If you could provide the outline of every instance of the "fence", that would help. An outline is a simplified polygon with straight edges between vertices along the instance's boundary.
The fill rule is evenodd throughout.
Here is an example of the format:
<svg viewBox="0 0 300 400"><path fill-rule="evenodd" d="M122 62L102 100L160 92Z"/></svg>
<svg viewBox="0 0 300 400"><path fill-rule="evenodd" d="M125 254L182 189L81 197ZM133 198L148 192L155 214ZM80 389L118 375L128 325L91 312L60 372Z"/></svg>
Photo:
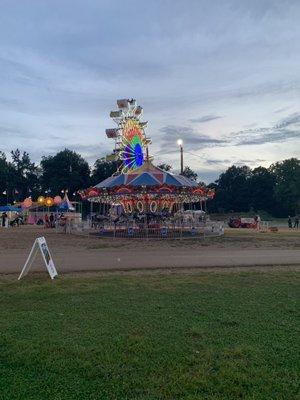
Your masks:
<svg viewBox="0 0 300 400"><path fill-rule="evenodd" d="M181 222L164 221L163 223L154 223L130 221L114 223L110 221L107 221L91 225L90 221L83 221L79 223L75 223L74 221L68 221L64 227L59 227L60 231L64 231L66 233L70 233L86 235L90 234L99 236L99 237L122 238L149 239L183 239L205 237L220 236L224 234L224 226L222 222L214 222L208 221L197 225Z"/></svg>

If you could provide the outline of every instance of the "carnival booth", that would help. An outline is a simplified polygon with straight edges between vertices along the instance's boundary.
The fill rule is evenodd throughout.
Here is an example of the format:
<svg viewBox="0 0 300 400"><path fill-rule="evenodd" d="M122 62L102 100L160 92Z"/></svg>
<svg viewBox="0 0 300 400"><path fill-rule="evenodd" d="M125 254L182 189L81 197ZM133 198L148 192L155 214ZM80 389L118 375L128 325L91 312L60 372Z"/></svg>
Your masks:
<svg viewBox="0 0 300 400"><path fill-rule="evenodd" d="M68 197L66 192L63 199L58 195L53 198L49 197L39 196L36 202L33 202L31 198L28 198L23 201L22 206L28 224L46 225L52 213L54 223L49 225L53 227L56 226L63 213L64 219L80 222L82 218L81 205L77 202L71 202Z"/></svg>
<svg viewBox="0 0 300 400"><path fill-rule="evenodd" d="M0 206L0 218L1 216L0 226L11 227L9 226L19 225L23 223L22 208L15 206L10 205L6 205L4 206Z"/></svg>

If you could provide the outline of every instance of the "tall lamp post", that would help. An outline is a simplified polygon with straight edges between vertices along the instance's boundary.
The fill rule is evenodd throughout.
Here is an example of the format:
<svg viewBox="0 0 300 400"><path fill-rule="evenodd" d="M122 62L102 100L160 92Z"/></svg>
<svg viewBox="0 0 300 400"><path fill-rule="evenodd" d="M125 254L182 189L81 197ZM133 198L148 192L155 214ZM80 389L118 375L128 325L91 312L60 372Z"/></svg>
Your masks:
<svg viewBox="0 0 300 400"><path fill-rule="evenodd" d="M182 171L180 173L182 176L183 172L183 141L182 139L178 139L177 142L177 144L180 148L180 156L181 166L180 170Z"/></svg>

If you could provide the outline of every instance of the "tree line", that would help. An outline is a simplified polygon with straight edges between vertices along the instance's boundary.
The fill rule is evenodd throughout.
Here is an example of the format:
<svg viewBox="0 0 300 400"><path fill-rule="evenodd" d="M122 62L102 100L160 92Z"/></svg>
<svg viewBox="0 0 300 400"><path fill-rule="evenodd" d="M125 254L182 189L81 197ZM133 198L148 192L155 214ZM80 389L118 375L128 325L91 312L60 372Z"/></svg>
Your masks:
<svg viewBox="0 0 300 400"><path fill-rule="evenodd" d="M31 196L34 200L41 194L46 194L54 196L67 190L71 199L79 200L78 190L92 186L102 181L116 172L119 165L117 161L109 162L104 158L98 158L91 169L86 160L79 154L68 149L59 152L53 156L44 156L39 164L32 162L27 152L21 152L17 149L11 152L11 160L7 160L6 154L0 151L0 204L11 204L15 201L21 201L25 198ZM216 181L207 186L216 190L216 198L208 203L209 212L246 212L250 211L259 212L264 211L274 216L281 216L294 215L300 212L300 159L293 158L272 164L269 168L259 167L252 169L247 166L232 166L222 173ZM187 165L182 174L198 182L198 175ZM158 167L168 171L172 170L172 165L162 164Z"/></svg>

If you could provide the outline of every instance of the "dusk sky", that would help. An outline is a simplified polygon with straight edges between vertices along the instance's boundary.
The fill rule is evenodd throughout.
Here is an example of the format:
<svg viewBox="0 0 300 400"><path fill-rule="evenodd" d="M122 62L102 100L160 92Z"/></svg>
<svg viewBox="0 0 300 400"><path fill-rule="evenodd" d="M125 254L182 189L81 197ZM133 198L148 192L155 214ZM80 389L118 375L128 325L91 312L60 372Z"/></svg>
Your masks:
<svg viewBox="0 0 300 400"><path fill-rule="evenodd" d="M300 0L249 0L225 1L177 0L134 1L0 0L0 149L8 154L17 147L30 153L34 161L39 162L42 155L53 154L66 147L81 153L92 165L94 160L112 151L113 142L105 137L105 128L115 127L108 114L115 107L118 98L135 98L144 109L144 119L150 122L146 133L153 139L150 151L156 164L167 161L179 170L179 153L175 140L183 138L185 153L185 163L198 172L200 179L208 182L213 180L230 165L268 166L273 162L300 155Z"/></svg>

